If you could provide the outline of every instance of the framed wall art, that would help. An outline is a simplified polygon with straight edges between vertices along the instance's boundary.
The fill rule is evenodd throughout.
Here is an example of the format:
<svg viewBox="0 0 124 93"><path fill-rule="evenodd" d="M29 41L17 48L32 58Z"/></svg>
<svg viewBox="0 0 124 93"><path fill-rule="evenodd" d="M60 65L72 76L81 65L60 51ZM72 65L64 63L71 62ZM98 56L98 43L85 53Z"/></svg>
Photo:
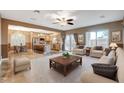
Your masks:
<svg viewBox="0 0 124 93"><path fill-rule="evenodd" d="M78 34L78 43L82 45L86 42L84 41L85 39L84 38L84 34Z"/></svg>
<svg viewBox="0 0 124 93"><path fill-rule="evenodd" d="M121 40L121 31L113 31L112 34L112 40L110 41L115 42L120 42Z"/></svg>

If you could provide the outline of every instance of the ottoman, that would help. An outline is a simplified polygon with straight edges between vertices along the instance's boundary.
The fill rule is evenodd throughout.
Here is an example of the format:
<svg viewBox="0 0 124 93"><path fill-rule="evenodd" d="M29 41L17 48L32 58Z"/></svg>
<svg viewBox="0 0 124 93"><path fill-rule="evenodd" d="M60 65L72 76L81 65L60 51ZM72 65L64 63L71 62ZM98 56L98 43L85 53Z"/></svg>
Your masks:
<svg viewBox="0 0 124 93"><path fill-rule="evenodd" d="M14 74L16 74L16 73L27 69L31 69L31 67L30 60L28 58L24 57L17 57L19 58L15 58L14 61Z"/></svg>

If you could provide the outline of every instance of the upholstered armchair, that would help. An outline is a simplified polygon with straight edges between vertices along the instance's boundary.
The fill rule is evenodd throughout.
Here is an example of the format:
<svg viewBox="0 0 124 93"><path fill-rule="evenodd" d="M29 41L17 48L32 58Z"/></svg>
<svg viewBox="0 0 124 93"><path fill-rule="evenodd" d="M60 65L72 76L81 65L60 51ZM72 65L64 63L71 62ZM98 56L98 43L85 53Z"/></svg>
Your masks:
<svg viewBox="0 0 124 93"><path fill-rule="evenodd" d="M84 45L80 45L78 46L75 48L74 48L72 52L75 54L84 55L86 54L86 48L85 50Z"/></svg>
<svg viewBox="0 0 124 93"><path fill-rule="evenodd" d="M101 46L96 46L92 48L91 48L90 52L90 56L99 58L103 55L104 51L104 48Z"/></svg>

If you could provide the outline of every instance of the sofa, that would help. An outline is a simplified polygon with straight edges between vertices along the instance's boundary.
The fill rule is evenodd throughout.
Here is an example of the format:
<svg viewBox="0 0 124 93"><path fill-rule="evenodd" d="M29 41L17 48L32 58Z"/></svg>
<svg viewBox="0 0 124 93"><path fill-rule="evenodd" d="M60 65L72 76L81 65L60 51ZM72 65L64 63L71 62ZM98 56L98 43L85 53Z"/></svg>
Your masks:
<svg viewBox="0 0 124 93"><path fill-rule="evenodd" d="M117 48L116 51L116 57L117 55L116 64L117 68L118 68L116 76L117 77L117 81L104 77L100 75L94 73L93 70L94 69L92 69L82 72L81 77L80 79L82 83L124 83L124 61L123 63L124 59L124 50L120 48Z"/></svg>
<svg viewBox="0 0 124 93"><path fill-rule="evenodd" d="M104 48L101 46L96 46L92 48L91 47L90 54L91 57L95 57L99 58L103 55L104 51Z"/></svg>

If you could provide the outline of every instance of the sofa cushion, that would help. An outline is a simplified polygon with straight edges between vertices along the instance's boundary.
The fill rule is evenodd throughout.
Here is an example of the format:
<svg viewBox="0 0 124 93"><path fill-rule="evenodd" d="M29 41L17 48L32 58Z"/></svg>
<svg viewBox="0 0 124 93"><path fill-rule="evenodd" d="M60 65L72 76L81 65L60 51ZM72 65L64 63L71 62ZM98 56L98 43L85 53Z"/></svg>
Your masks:
<svg viewBox="0 0 124 93"><path fill-rule="evenodd" d="M114 59L112 58L114 57L109 57L104 55L99 59L99 63L108 64L114 65L115 63Z"/></svg>
<svg viewBox="0 0 124 93"><path fill-rule="evenodd" d="M84 49L75 48L75 50L74 48L72 52L75 54L84 55L86 52L86 50Z"/></svg>
<svg viewBox="0 0 124 93"><path fill-rule="evenodd" d="M94 73L95 73L102 76L115 80L116 79L117 67L116 65L104 64L95 63L93 64L92 65L93 69Z"/></svg>
<svg viewBox="0 0 124 93"><path fill-rule="evenodd" d="M113 59L114 65L116 62L116 58L117 60L116 53L113 49L108 55L108 57Z"/></svg>
<svg viewBox="0 0 124 93"><path fill-rule="evenodd" d="M74 50L73 48L73 52L83 52L83 49L75 48Z"/></svg>
<svg viewBox="0 0 124 93"><path fill-rule="evenodd" d="M118 70L117 74L118 80L120 83L124 83L124 50L122 48L119 55L118 55L116 64L118 68Z"/></svg>
<svg viewBox="0 0 124 93"><path fill-rule="evenodd" d="M124 52L121 48L118 47L116 50L116 56L118 56L122 53Z"/></svg>
<svg viewBox="0 0 124 93"><path fill-rule="evenodd" d="M103 54L103 51L96 50L92 50L92 53L101 54Z"/></svg>
<svg viewBox="0 0 124 93"><path fill-rule="evenodd" d="M28 58L24 57L19 57L14 59L15 66L19 66L23 65L30 64L30 60Z"/></svg>
<svg viewBox="0 0 124 93"><path fill-rule="evenodd" d="M90 56L94 57L98 57L99 58L103 55L103 51L99 50L93 50L93 48L90 52Z"/></svg>

